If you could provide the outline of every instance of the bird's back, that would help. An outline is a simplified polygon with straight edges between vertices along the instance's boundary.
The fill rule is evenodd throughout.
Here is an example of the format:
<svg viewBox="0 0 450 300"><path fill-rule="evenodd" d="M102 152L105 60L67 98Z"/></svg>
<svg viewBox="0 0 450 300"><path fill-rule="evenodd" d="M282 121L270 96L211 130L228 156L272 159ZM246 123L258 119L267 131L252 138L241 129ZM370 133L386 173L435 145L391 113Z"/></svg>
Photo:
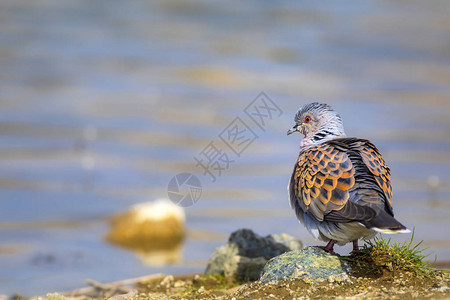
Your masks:
<svg viewBox="0 0 450 300"><path fill-rule="evenodd" d="M349 201L374 208L378 210L384 210L388 213L393 216L392 199L392 190L390 182L390 169L386 164L376 146L366 139L350 138L333 139L327 142L335 148L346 153L352 163L355 170L355 184L349 191L350 196Z"/></svg>

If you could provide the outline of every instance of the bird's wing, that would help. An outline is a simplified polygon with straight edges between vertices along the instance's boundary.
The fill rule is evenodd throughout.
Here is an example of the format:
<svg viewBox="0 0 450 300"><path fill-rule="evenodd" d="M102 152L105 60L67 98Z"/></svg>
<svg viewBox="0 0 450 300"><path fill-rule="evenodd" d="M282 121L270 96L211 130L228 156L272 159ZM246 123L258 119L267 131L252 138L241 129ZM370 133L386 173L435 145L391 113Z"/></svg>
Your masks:
<svg viewBox="0 0 450 300"><path fill-rule="evenodd" d="M293 172L289 188L291 205L296 210L298 217L301 212L307 213L318 221L348 222L373 218L376 214L374 210L369 207L359 205L348 200L350 196L349 191L355 184L355 169L352 162L345 151L340 147L336 147L331 143L326 142L313 147L301 153Z"/></svg>
<svg viewBox="0 0 450 300"><path fill-rule="evenodd" d="M294 199L304 212L310 213L313 217L319 221L323 221L324 215L334 210L337 211L342 209L348 201L349 197L349 191L355 183L354 173L355 173L352 163L345 152L338 150L328 143L324 143L313 147L301 153L298 160L292 176L291 185L291 203Z"/></svg>
<svg viewBox="0 0 450 300"><path fill-rule="evenodd" d="M373 174L378 185L382 190L388 202L387 206L392 215L393 206L392 201L392 188L390 182L390 168L386 164L377 148L370 141L366 140L360 140L365 143L359 147L359 151L363 160L363 161L371 173Z"/></svg>

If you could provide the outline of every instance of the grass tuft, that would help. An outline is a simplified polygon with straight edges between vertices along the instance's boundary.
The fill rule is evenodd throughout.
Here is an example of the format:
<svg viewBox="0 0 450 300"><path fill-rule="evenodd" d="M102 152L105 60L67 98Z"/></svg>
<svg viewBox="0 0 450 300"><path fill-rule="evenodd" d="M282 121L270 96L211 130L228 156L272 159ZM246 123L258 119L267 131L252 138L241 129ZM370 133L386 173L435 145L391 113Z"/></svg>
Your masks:
<svg viewBox="0 0 450 300"><path fill-rule="evenodd" d="M400 270L413 272L417 275L420 275L428 277L438 271L428 265L429 264L423 260L432 253L427 254L423 253L430 248L419 248L423 241L421 241L415 245L413 245L414 235L415 228L414 228L409 242L405 242L401 244L396 242L391 243L391 239L386 240L381 234L372 240L367 241L365 245L357 253L357 259L371 262L371 270L368 272L381 268L386 268L391 271Z"/></svg>

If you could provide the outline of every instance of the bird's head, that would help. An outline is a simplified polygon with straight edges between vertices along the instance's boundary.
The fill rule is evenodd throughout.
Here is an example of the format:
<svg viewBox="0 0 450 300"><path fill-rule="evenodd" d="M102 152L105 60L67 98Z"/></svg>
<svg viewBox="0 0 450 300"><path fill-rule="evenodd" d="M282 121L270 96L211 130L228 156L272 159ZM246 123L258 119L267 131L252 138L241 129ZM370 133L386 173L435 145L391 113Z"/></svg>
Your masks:
<svg viewBox="0 0 450 300"><path fill-rule="evenodd" d="M287 133L288 135L297 131L301 133L305 136L301 143L301 148L306 149L323 142L332 139L346 136L343 126L342 120L339 114L333 110L331 106L323 103L314 102L303 106L298 111L294 118L295 124Z"/></svg>

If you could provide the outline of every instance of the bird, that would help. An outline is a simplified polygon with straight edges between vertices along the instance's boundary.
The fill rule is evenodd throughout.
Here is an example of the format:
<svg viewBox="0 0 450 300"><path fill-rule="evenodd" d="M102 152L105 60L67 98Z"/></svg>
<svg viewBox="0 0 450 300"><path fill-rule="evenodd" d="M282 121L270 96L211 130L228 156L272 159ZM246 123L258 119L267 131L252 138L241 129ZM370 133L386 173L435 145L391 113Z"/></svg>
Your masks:
<svg viewBox="0 0 450 300"><path fill-rule="evenodd" d="M330 253L334 254L334 244L343 245L353 242L353 255L359 250L358 239L368 240L372 238L378 233L390 234L411 232L407 228L394 218L392 199L392 189L390 181L390 169L385 162L376 146L368 140L346 136L341 116L328 104L315 102L302 106L294 117L295 125L287 131L287 135L297 132L305 135L300 144L300 152L288 185L288 190L290 205L299 220L316 239L327 242L327 246L317 246Z"/></svg>

